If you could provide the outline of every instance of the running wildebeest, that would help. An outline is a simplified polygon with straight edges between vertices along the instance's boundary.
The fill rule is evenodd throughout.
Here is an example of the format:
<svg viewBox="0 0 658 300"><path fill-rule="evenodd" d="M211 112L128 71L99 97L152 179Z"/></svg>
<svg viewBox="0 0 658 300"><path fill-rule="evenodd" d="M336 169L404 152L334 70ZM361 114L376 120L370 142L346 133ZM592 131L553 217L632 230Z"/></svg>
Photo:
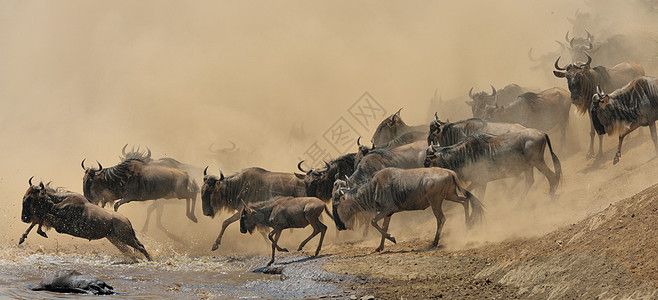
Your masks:
<svg viewBox="0 0 658 300"><path fill-rule="evenodd" d="M333 183L336 177L343 178L346 176L351 176L354 171L355 165L354 163L356 154L354 153L348 153L328 162L325 162L325 166L321 168L304 169L302 165L304 161L300 161L297 166L300 171L305 174L304 181L306 189L306 196L312 197L316 197L326 202L332 199L332 195Z"/></svg>
<svg viewBox="0 0 658 300"><path fill-rule="evenodd" d="M469 136L476 133L485 133L495 135L499 135L512 132L517 132L527 128L519 124L512 123L492 122L477 118L471 118L466 120L462 120L451 124L449 121L443 122L439 119L437 114L435 112L435 118L430 124L430 130L428 136L428 145L437 144L441 146L450 146L464 140Z"/></svg>
<svg viewBox="0 0 658 300"><path fill-rule="evenodd" d="M493 105L497 103L500 105L506 105L514 101L520 95L530 91L515 84L510 84L498 91L491 85L492 92L491 95L481 92L473 93L473 88L469 89L468 95L472 100L465 102L471 107L474 118L483 118L486 111L486 107L489 105Z"/></svg>
<svg viewBox="0 0 658 300"><path fill-rule="evenodd" d="M644 69L640 66L636 64L626 62L618 64L611 68L607 68L600 65L590 69L590 64L592 60L588 54L586 63L578 62L568 65L563 68L558 65L560 57L559 56L555 62L554 66L556 70L552 71L557 78L566 78L571 96L571 101L576 106L578 113L583 114L589 111L597 85L606 93L610 93L624 86L638 76L644 76ZM587 156L594 157L594 140L595 130L589 113L591 126L589 150ZM599 146L598 157L602 156L602 134L599 137Z"/></svg>
<svg viewBox="0 0 658 300"><path fill-rule="evenodd" d="M201 190L203 213L206 216L213 217L218 213L225 210L232 211L237 211L230 217L223 222L220 233L212 247L212 251L217 250L221 242L222 237L227 227L232 223L239 220L240 216L240 211L244 207L243 203L254 203L266 201L278 196L306 197L306 190L304 182L304 175L289 173L271 172L258 167L247 168L230 176L225 178L220 169L220 176L212 175L207 175L207 166L204 172L204 183Z"/></svg>
<svg viewBox="0 0 658 300"><path fill-rule="evenodd" d="M288 250L279 246L278 241L282 231L291 228L304 228L311 224L313 231L311 235L302 242L297 251L301 251L306 244L308 242L319 233L321 234L319 243L314 255L318 256L327 228L327 226L322 223L319 218L323 211L327 211L327 214L331 216L326 208L325 202L315 197L279 197L269 201L247 204L242 210L240 220L240 232L244 234L248 232L251 234L256 227L269 227L273 230L267 235L272 244L272 257L266 266L270 266L274 262L275 250L283 252L288 252Z"/></svg>
<svg viewBox="0 0 658 300"><path fill-rule="evenodd" d="M472 182L468 189L474 190L476 188L482 189L481 198L486 190L487 182L510 177L515 177L525 173L526 177L526 186L522 196L526 195L534 182L533 167L537 168L540 172L546 176L549 182L549 194L554 194L561 177L561 163L553 151L548 135L535 129L528 128L521 131L496 136L487 134L473 134L463 141L452 146L442 147L433 145L427 148L426 156L424 164L425 167L439 167L454 170L463 180ZM555 172L549 169L544 160L544 151L547 144L553 161Z"/></svg>
<svg viewBox="0 0 658 300"><path fill-rule="evenodd" d="M65 191L59 191L45 186L42 182L38 185L32 185L31 178L28 182L30 186L23 197L23 204L21 220L26 223L32 222L47 227L55 228L56 232L91 240L106 238L122 252L127 254L131 253L127 246L131 247L140 252L150 261L151 259L144 247L136 237L130 221L125 217L115 212L108 211L90 202L81 194Z"/></svg>
<svg viewBox="0 0 658 300"><path fill-rule="evenodd" d="M516 100L509 104L504 106L499 106L497 102L492 106L487 106L484 118L489 121L513 123L517 123L527 128L534 128L542 131L547 132L556 127L560 129L561 134L560 147L563 147L566 139L566 131L568 126L571 104L569 97L569 92L559 87L555 87L537 93L529 92L520 95Z"/></svg>
<svg viewBox="0 0 658 300"><path fill-rule="evenodd" d="M401 108L400 110L383 120L378 126L371 140L373 146L377 146L384 144L405 133L410 132L416 136L415 141L425 139L426 125L408 126L400 117Z"/></svg>
<svg viewBox="0 0 658 300"><path fill-rule="evenodd" d="M437 221L437 229L432 246L437 247L445 219L442 209L443 199L463 204L466 220L469 225L479 222L484 213L483 207L479 200L468 191L463 188L455 172L446 169L436 168L423 168L406 170L395 168L386 168L375 174L368 182L350 189L346 181L336 180L333 204L333 214L336 225L339 230L349 229L342 220L350 220L353 215L364 210L377 213L370 223L380 232L382 237L377 251L383 250L385 238L396 244L396 239L387 233L390 220L392 214L402 211L423 210L431 206ZM384 217L383 229L376 223ZM469 216L469 204L473 212Z"/></svg>
<svg viewBox="0 0 658 300"><path fill-rule="evenodd" d="M422 168L425 156L426 144L425 140L420 140L413 143L401 146L391 149L376 148L363 157L356 168L353 174L349 178L350 183L359 185L363 183L373 176L377 172L387 167L395 167L403 169Z"/></svg>
<svg viewBox="0 0 658 300"><path fill-rule="evenodd" d="M58 272L56 275L47 277L41 280L38 286L31 288L32 291L47 291L63 293L74 293L96 295L110 295L115 294L113 287L101 280L95 277L86 276L75 270L64 270Z"/></svg>
<svg viewBox="0 0 658 300"><path fill-rule="evenodd" d="M619 133L619 142L616 154L612 163L617 164L621 156L621 148L624 137L640 126L649 126L656 153L658 156L658 139L656 133L655 121L658 120L658 79L650 77L639 77L634 80L624 87L613 92L609 95L606 95L597 88L597 93L593 97L593 101L591 109L592 122L595 129L599 135Z"/></svg>
<svg viewBox="0 0 658 300"><path fill-rule="evenodd" d="M193 214L196 201L196 196L199 191L198 185L186 172L179 169L149 164L140 158L132 158L124 161L115 166L105 169L98 163L99 168L85 168L83 159L81 165L85 173L83 180L83 190L85 197L95 204L100 204L104 207L106 203L111 203L118 199L122 199L113 205L116 212L121 205L134 201L141 201L171 198L186 199L186 214L189 219L196 223L198 218Z"/></svg>

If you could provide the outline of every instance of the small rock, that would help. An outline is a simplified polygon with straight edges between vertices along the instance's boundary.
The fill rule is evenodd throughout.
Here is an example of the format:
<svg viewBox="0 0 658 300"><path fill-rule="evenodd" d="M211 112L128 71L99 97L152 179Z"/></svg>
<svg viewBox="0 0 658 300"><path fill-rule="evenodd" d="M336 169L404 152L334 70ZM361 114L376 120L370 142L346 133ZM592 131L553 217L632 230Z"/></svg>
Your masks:
<svg viewBox="0 0 658 300"><path fill-rule="evenodd" d="M375 297L371 295L368 295L361 297L360 300L374 300Z"/></svg>

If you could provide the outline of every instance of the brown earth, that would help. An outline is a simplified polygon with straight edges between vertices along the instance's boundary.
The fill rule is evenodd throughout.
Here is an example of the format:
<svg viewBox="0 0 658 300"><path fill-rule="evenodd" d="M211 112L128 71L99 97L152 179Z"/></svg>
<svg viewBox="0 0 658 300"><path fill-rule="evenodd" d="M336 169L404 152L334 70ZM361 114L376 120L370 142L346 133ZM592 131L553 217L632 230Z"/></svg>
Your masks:
<svg viewBox="0 0 658 300"><path fill-rule="evenodd" d="M574 298L609 298L657 299L658 295L658 247L658 188L657 184L633 196L612 204L607 208L574 224L560 228L541 237L508 240L498 243L491 243L467 250L429 249L429 238L417 238L393 245L388 245L384 253L371 253L374 248L343 243L327 247L327 252L338 258L322 266L330 272L368 275L385 281L364 286L360 284L350 288L363 289L379 298L396 299L434 298L470 298L474 299L517 298L565 299Z"/></svg>

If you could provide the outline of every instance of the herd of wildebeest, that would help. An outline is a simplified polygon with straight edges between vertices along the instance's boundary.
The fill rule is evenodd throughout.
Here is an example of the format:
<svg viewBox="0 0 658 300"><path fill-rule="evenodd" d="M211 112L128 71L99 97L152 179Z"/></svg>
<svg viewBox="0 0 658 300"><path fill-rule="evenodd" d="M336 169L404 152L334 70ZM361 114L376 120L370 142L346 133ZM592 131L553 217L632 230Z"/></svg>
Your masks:
<svg viewBox="0 0 658 300"><path fill-rule="evenodd" d="M129 220L117 212L120 206L130 202L174 198L186 200L186 216L195 223L195 205L197 194L201 194L203 215L213 217L223 211L234 213L221 225L221 230L211 249L219 249L226 227L239 220L242 234L258 229L272 244L272 257L268 265L273 263L275 251L288 251L277 244L283 229L312 226L314 232L299 245L299 250L316 235L321 234L315 255L319 253L327 229L320 217L324 211L335 223L338 230L355 229L357 224L364 224L365 233L371 224L382 236L376 251L382 251L386 240L397 242L387 231L391 216L398 212L431 209L438 223L432 246L437 246L445 219L441 206L444 200L463 204L467 227L481 222L484 215L483 200L488 182L525 175L525 186L521 196L525 197L533 183L535 168L548 179L550 196L555 195L562 173L561 164L547 132L560 131L559 148L564 147L571 106L575 106L580 115L587 113L591 126L588 156L594 157L594 135L599 134L598 158L602 157L602 138L604 134L618 134L619 141L613 164L620 162L623 138L639 126L648 126L658 155L655 121L658 117L658 79L646 76L642 65L627 61L611 65L592 66L592 35L587 31L587 38L566 38L573 62L562 66L559 57L554 57L553 76L566 79L568 89L553 87L537 92L512 84L497 91L492 85L492 93L468 91L473 118L454 122L440 120L437 114L430 124L409 126L402 121L399 110L380 123L371 139L372 146L362 145L359 138L356 152L342 155L319 168L305 168L303 160L296 166L302 173L273 172L257 167L246 168L230 176L208 174L208 166L203 172L203 184L200 188L191 177L202 170L170 158L152 159L150 150L122 149L122 162L111 167L81 165L84 171L82 194L51 187L50 183L28 181L29 187L23 198L22 221L31 224L18 242L22 244L32 228L38 225L37 233L47 238L42 227L89 240L106 238L121 251L134 257L133 248L150 260L150 256L138 239ZM148 209L148 216L159 207L155 202ZM106 204L114 204L114 212L104 208ZM550 162L545 161L545 151L548 146Z"/></svg>

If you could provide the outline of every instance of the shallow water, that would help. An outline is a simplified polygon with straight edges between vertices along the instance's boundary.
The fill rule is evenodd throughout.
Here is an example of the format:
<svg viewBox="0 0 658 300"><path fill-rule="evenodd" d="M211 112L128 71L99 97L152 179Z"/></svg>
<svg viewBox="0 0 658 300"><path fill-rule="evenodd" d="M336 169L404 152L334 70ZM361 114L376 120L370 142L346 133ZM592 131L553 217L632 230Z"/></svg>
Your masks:
<svg viewBox="0 0 658 300"><path fill-rule="evenodd" d="M86 275L98 277L113 287L120 294L107 297L121 299L184 298L243 299L257 299L264 298L277 299L314 298L343 295L341 290L327 279L327 273L321 270L318 264L328 258L310 259L302 256L290 255L283 257L277 256L277 263L286 266L295 265L294 271L287 271L283 275L268 275L261 272L269 258L260 256L200 256L194 257L183 255L168 256L164 255L154 257L154 261L150 262L143 260L133 262L125 256L96 254L86 255L49 250L45 251L25 249L18 247L5 247L0 260L0 298L32 299L36 298L53 299L79 298L81 295L36 291L31 291L29 287L38 285L41 279L60 270L74 269Z"/></svg>

